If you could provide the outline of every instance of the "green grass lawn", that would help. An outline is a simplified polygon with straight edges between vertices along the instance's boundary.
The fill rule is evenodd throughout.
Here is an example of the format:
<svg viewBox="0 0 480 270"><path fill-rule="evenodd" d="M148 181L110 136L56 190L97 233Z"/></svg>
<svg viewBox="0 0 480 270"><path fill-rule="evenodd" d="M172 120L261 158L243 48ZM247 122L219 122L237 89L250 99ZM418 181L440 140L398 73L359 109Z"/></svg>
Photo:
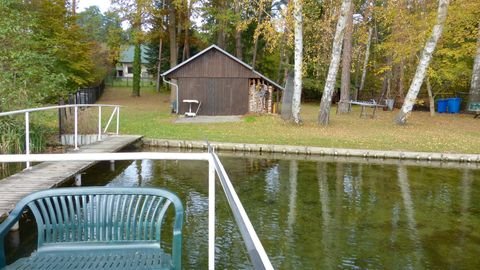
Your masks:
<svg viewBox="0 0 480 270"><path fill-rule="evenodd" d="M444 152L459 153L480 153L480 119L475 119L470 115L437 114L434 118L430 117L428 112L415 112L411 115L408 125L402 126L396 125L393 120L398 111L390 112L379 110L375 119L365 118L359 118L359 107L354 107L352 112L348 114L336 115L334 106L331 111L330 124L327 128L316 124L319 104L302 104L302 113L303 125L299 126L284 121L277 115L248 115L243 117L242 122L228 123L192 124L191 123L179 124L174 123L176 115L170 113L169 94L165 93L157 93L151 89L141 89L141 97L130 97L130 88L107 88L99 103L123 105L121 112L121 134L141 134L148 138L176 139L185 140L203 140L227 142L301 145L344 148L414 151Z"/></svg>

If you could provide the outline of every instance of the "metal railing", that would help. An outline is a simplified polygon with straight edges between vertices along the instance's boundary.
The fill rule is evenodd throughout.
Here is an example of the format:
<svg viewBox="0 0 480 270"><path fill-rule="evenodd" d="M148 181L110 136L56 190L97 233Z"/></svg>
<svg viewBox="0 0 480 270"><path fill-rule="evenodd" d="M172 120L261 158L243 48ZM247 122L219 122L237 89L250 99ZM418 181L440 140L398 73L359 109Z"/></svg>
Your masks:
<svg viewBox="0 0 480 270"><path fill-rule="evenodd" d="M114 107L109 119L103 131L103 135L107 131L114 117L116 116L116 135L120 134L119 133L120 121L120 105L98 104L71 104L69 105L61 105L44 107L27 109L5 112L0 112L0 117L20 114L24 114L25 118L25 154L30 156L30 113L33 112L43 111L57 109L70 108L74 107L74 149L78 151L78 108L89 107L98 107L98 140L102 140L102 107ZM30 168L30 163L28 160L26 163L26 169Z"/></svg>
<svg viewBox="0 0 480 270"><path fill-rule="evenodd" d="M141 160L146 159L155 160L208 161L209 180L208 197L209 210L208 219L208 269L215 270L215 172L219 179L230 207L233 213L236 222L246 246L250 259L255 269L273 269L272 265L235 190L225 170L216 153L210 150L209 153L168 153L146 152L120 153L91 153L85 154L81 153L65 154L42 154L20 155L0 155L0 162L26 162L59 161L96 161L129 160Z"/></svg>

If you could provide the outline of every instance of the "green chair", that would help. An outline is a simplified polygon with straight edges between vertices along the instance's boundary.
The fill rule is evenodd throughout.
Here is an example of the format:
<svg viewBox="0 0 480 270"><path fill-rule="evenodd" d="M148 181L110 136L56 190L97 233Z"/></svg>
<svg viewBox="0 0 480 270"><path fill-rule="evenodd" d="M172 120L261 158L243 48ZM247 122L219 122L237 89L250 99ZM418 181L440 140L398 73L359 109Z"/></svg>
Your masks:
<svg viewBox="0 0 480 270"><path fill-rule="evenodd" d="M480 102L470 102L468 105L468 111L476 112L475 113L474 119L475 118L476 118L480 116Z"/></svg>
<svg viewBox="0 0 480 270"><path fill-rule="evenodd" d="M4 222L0 224L0 269L181 269L181 256L183 213L183 207L179 198L174 194L163 189L143 188L78 187L80 188L62 188L40 191L29 195L20 201ZM38 240L37 249L30 257L22 258L5 267L5 256L4 239L11 228L19 219L26 207L30 208L35 218L38 232ZM161 229L165 221L167 210L172 204L175 212L175 218L173 222L173 240L171 254L166 253L162 247L161 240Z"/></svg>

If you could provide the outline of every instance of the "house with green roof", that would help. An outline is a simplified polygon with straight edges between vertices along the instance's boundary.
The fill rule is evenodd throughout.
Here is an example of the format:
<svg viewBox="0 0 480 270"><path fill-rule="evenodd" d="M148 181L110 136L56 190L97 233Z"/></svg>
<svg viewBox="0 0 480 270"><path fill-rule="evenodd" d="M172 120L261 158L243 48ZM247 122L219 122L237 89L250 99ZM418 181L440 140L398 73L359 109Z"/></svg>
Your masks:
<svg viewBox="0 0 480 270"><path fill-rule="evenodd" d="M123 50L120 54L119 60L116 66L116 76L122 78L133 78L133 68L134 50L134 46L130 45ZM141 77L146 78L151 77L147 70L146 66L148 62L146 53L147 47L141 44Z"/></svg>

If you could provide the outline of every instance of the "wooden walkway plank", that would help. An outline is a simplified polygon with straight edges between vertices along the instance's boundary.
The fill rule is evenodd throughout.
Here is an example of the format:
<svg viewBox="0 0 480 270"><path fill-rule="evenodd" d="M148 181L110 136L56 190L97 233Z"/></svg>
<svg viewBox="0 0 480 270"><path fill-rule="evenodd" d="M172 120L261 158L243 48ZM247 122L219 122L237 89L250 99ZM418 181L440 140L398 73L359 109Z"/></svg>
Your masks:
<svg viewBox="0 0 480 270"><path fill-rule="evenodd" d="M97 162L79 161L71 161L69 162L43 162L31 167L30 169L22 171L16 174L0 180L0 221L6 218L17 202L22 198L35 191L52 188L62 183L95 164ZM129 145L134 143L143 137L139 135L115 135L104 138L102 141L96 143L80 147L75 153L109 153L116 152Z"/></svg>

